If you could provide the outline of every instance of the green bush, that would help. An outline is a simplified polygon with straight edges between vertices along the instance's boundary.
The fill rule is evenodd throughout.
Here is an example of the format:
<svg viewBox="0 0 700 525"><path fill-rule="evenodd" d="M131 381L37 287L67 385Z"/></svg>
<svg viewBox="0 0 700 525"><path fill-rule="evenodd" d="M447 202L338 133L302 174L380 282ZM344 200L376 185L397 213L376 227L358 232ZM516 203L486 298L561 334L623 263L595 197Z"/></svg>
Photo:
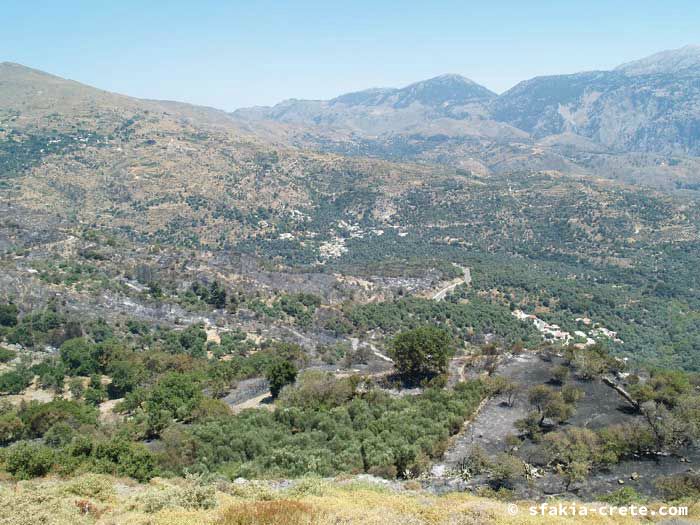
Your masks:
<svg viewBox="0 0 700 525"><path fill-rule="evenodd" d="M613 492L599 496L597 499L602 502L611 504L611 505L620 507L624 506L628 506L635 503L644 503L644 498L632 487L625 487Z"/></svg>
<svg viewBox="0 0 700 525"><path fill-rule="evenodd" d="M34 376L30 371L23 367L18 367L16 370L0 374L0 393L7 394L19 394L30 385Z"/></svg>
<svg viewBox="0 0 700 525"><path fill-rule="evenodd" d="M163 469L179 473L186 469L196 472L220 471L231 477L296 477L304 475L330 476L342 472L370 472L390 476L415 476L424 470L428 459L439 457L443 452L449 436L459 430L465 419L478 405L484 392L480 382L461 383L454 391L428 389L421 395L396 398L375 390L360 394L345 385L348 380L339 380L340 385L332 385L324 374L314 374L309 382L309 391L317 395L316 401L311 402L303 396L283 394L280 407L273 413L265 411L245 411L234 417L227 416L183 427L176 432L169 430L163 434ZM291 388L289 392L304 392L304 376L297 386Z"/></svg>
<svg viewBox="0 0 700 525"><path fill-rule="evenodd" d="M192 375L172 372L163 376L151 390L146 401L146 410L148 417L148 427L151 434L157 434L174 419L186 421L190 419L194 410L198 405L203 397L201 387L198 380Z"/></svg>
<svg viewBox="0 0 700 525"><path fill-rule="evenodd" d="M6 304L0 304L0 326L11 327L15 326L17 324L19 311L16 305L10 303Z"/></svg>
<svg viewBox="0 0 700 525"><path fill-rule="evenodd" d="M121 476L128 476L141 481L147 480L154 476L156 471L154 456L141 444L133 443L121 438L115 438L109 441L98 443L95 447L92 456L95 469L99 472Z"/></svg>
<svg viewBox="0 0 700 525"><path fill-rule="evenodd" d="M65 423L76 430L80 425L95 425L97 421L97 410L83 403L61 399L56 399L47 403L40 403L33 401L23 406L19 411L19 416L25 426L28 437L41 437L54 425L60 422Z"/></svg>
<svg viewBox="0 0 700 525"><path fill-rule="evenodd" d="M17 355L17 353L13 350L4 347L0 347L0 363L6 363L14 359Z"/></svg>
<svg viewBox="0 0 700 525"><path fill-rule="evenodd" d="M58 422L49 428L44 435L44 442L48 445L55 448L57 447L61 447L70 443L75 433L74 429L66 422Z"/></svg>
<svg viewBox="0 0 700 525"><path fill-rule="evenodd" d="M60 348L60 356L71 375L91 375L99 372L99 365L95 357L96 350L95 345L88 342L85 338L80 337L65 341Z"/></svg>
<svg viewBox="0 0 700 525"><path fill-rule="evenodd" d="M21 439L24 433L24 424L18 415L17 410L8 406L2 406L0 409L0 445L6 445L14 441Z"/></svg>
<svg viewBox="0 0 700 525"><path fill-rule="evenodd" d="M337 378L331 373L318 370L306 370L300 374L296 384L285 389L280 398L281 405L285 406L316 410L329 409L344 405L353 398L355 394L356 382L354 378Z"/></svg>
<svg viewBox="0 0 700 525"><path fill-rule="evenodd" d="M4 455L5 469L19 479L27 479L45 475L50 471L54 461L54 452L48 447L39 444L27 442L20 442L10 447L4 451Z"/></svg>
<svg viewBox="0 0 700 525"><path fill-rule="evenodd" d="M687 473L663 477L656 482L657 487L661 492L666 500L674 501L681 500L688 500L697 501L700 497L700 474L688 472Z"/></svg>
<svg viewBox="0 0 700 525"><path fill-rule="evenodd" d="M500 455L489 465L489 480L493 488L497 489L504 488L511 489L516 481L524 477L525 471L525 467L523 461L514 456L505 453Z"/></svg>

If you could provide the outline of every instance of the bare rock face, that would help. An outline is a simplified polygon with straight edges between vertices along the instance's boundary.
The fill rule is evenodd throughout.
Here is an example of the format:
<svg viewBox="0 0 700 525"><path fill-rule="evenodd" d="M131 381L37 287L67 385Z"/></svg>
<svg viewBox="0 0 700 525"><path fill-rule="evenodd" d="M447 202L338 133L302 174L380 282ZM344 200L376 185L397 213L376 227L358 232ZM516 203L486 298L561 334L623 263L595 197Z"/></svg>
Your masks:
<svg viewBox="0 0 700 525"><path fill-rule="evenodd" d="M622 65L612 71L600 71L556 76L538 77L521 83L494 100L491 109L493 118L524 130L538 137L573 132L616 151L630 152L635 151L696 155L700 154L700 46L689 46L678 50L666 51L638 61Z"/></svg>

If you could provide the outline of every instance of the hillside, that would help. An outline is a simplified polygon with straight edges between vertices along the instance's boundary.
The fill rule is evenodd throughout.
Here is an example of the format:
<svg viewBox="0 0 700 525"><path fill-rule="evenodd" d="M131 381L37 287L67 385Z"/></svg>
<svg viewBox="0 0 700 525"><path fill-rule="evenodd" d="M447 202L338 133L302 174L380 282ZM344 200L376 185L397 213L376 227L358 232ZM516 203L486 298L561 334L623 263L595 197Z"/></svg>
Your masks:
<svg viewBox="0 0 700 525"><path fill-rule="evenodd" d="M697 501L699 476L687 466L698 458L700 342L700 212L694 192L661 192L596 176L580 167L580 155L603 170L620 160L597 141L569 132L534 143L530 133L483 117L500 97L454 74L396 90L375 90L326 102L291 103L276 109L289 123L241 119L213 109L119 96L10 63L0 66L0 444L0 498L14 515L29 513L59 523L183 522L250 523L260 513L272 524L282 514L299 522L445 522L445 508L459 508L447 521L509 523L498 500L544 502L552 493L588 502L600 498L615 502ZM356 130L381 125L454 126L455 134L426 147L422 137L386 134L386 154L375 155L378 142L352 142L352 155L337 154L338 144L361 133L337 124L358 108ZM316 111L333 120L334 147L307 148L289 137L308 128L297 120ZM468 169L451 163L473 150L499 169ZM629 156L643 172L652 156ZM471 140L462 139L463 123L478 130ZM675 173L693 166L689 157L673 167ZM502 131L523 142L500 141ZM358 488L346 479L371 481Z"/></svg>
<svg viewBox="0 0 700 525"><path fill-rule="evenodd" d="M695 61L686 66L683 61L670 59L649 59L641 61L645 66L622 66L613 71L537 78L519 84L499 97L492 107L493 118L513 125L537 138L571 132L593 140L614 152L653 152L658 154L699 156L700 150L700 137L698 125L700 118L700 90L697 85L700 74L700 50L691 48Z"/></svg>
<svg viewBox="0 0 700 525"><path fill-rule="evenodd" d="M196 249L208 274L234 280L250 272L246 256L268 270L359 276L377 279L375 295L393 297L380 279L413 273L426 276L437 267L449 276L451 264L469 262L482 269L474 284L485 292L495 288L512 299L494 299L502 304L513 302L528 310L559 300L568 275L580 275L580 295L554 316L566 324L580 313L605 317L629 342L618 350L633 358L657 359L694 368L700 366L692 351L697 331L661 342L675 324L676 313L663 310L662 291L681 301L680 311L695 312L698 301L691 264L699 241L699 218L692 200L657 194L588 177L570 175L565 165L558 171L519 170L504 162L503 173L483 178L469 171L275 147L244 134L221 112L179 104L138 100L108 93L14 65L4 65L1 81L13 89L4 90L6 118L0 131L1 215L0 245L6 254L6 296L13 297L27 267L43 272L44 261L56 264L54 251L71 266L77 257L113 277L149 261L170 279L185 271L174 262ZM494 98L465 79L448 77L436 79L434 88L416 86L383 97L381 104L400 105L406 96L455 97L454 89L475 91L478 97ZM606 300L593 301L586 297L593 289L601 296L627 296L625 309L606 307ZM316 278L327 283L306 285L331 297L326 278ZM159 258L146 253L155 243L170 254ZM18 275L12 254L29 256ZM525 148L518 157L537 161L538 155ZM45 284L36 283L32 293L46 297ZM541 282L535 295L523 282ZM288 278L275 278L274 287L285 288ZM658 352L658 344L668 345L679 352ZM684 319L686 326L696 326L694 314ZM656 329L645 319L655 316Z"/></svg>
<svg viewBox="0 0 700 525"><path fill-rule="evenodd" d="M4 64L0 69L1 94L0 99L0 186L14 213L28 213L45 222L71 216L79 222L120 230L131 235L188 243L191 235L201 236L205 242L223 244L236 238L240 232L255 232L267 214L286 214L294 207L310 206L312 191L322 191L329 181L357 173L370 180L402 171L405 180L431 172L428 168L401 167L373 161L344 159L333 155L319 155L284 149L275 150L242 134L223 112L171 102L145 101L108 93L12 64Z"/></svg>

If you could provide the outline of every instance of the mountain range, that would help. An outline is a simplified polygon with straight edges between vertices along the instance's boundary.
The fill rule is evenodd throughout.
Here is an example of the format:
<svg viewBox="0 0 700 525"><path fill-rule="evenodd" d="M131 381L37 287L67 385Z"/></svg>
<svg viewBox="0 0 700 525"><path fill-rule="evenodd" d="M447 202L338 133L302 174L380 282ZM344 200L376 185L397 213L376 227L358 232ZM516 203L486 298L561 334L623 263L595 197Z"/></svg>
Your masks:
<svg viewBox="0 0 700 525"><path fill-rule="evenodd" d="M288 100L271 107L259 107L236 110L231 116L245 128L265 138L328 151L452 165L480 174L502 173L518 169L552 169L585 173L669 187L693 186L698 165L695 157L700 156L700 46L687 46L677 50L662 52L640 60L621 65L613 70L537 77L522 82L500 95L462 76L450 74L415 83L400 89L373 89L342 95L330 100Z"/></svg>
<svg viewBox="0 0 700 525"><path fill-rule="evenodd" d="M471 183L493 176L498 182L516 173L555 172L559 185L566 185L561 176L606 178L692 193L700 191L700 47L691 46L620 66L614 70L536 78L520 83L500 96L460 75L443 75L398 89L370 89L322 101L288 100L270 108L243 109L233 112L168 101L143 100L111 93L12 63L0 63L0 190L7 196L1 216L24 216L25 233L0 238L0 248L18 245L18 239L45 235L67 220L121 229L131 236L187 244L194 239L201 243L224 245L263 233L271 217L284 217L293 210L323 206L327 198L349 192L348 209L356 216L385 216L415 185L436 183L442 176L470 177ZM380 188L369 208L358 191Z"/></svg>

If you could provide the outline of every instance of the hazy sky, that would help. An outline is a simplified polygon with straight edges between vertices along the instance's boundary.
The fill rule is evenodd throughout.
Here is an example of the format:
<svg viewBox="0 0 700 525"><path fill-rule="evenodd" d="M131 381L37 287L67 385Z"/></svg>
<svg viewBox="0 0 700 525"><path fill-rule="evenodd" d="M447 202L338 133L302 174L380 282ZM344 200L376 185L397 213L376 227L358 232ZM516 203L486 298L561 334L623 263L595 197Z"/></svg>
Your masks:
<svg viewBox="0 0 700 525"><path fill-rule="evenodd" d="M377 86L399 86L447 72L463 74L499 93L520 81L538 75L607 68L666 49L700 42L700 7L697 0L647 1L643 0L511 1L332 1L192 1L120 0L60 1L4 0L0 8L0 61L13 61L109 90L140 97L170 99L230 109L252 105L271 104L286 98L329 98L345 92Z"/></svg>

